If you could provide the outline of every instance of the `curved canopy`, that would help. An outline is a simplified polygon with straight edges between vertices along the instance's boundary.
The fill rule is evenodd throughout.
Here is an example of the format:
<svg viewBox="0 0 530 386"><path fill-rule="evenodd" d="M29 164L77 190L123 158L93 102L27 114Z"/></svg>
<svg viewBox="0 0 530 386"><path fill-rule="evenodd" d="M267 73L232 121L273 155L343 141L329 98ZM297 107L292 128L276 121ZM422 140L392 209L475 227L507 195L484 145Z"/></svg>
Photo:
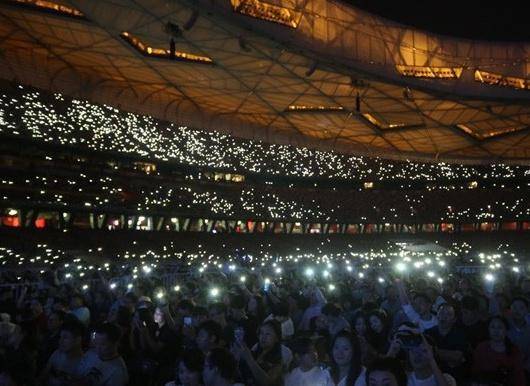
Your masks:
<svg viewBox="0 0 530 386"><path fill-rule="evenodd" d="M434 35L406 27L332 0L111 0L86 1L75 0L59 2L28 0L0 1L0 76L44 88L203 129L219 130L248 138L356 153L403 157L478 158L482 160L527 158L530 154L530 44L477 42Z"/></svg>

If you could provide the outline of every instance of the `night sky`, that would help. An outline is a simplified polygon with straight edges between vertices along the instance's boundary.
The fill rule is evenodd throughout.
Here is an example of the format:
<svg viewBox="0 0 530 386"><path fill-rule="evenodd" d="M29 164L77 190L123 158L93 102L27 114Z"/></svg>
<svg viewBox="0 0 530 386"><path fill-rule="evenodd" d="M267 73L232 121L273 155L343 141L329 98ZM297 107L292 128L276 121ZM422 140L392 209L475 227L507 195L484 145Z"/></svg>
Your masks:
<svg viewBox="0 0 530 386"><path fill-rule="evenodd" d="M424 1L412 0L344 0L361 8L395 21L430 31L438 33L460 37L487 40L522 41L530 41L530 15L526 9L530 6L530 2L507 0L495 2L471 0Z"/></svg>

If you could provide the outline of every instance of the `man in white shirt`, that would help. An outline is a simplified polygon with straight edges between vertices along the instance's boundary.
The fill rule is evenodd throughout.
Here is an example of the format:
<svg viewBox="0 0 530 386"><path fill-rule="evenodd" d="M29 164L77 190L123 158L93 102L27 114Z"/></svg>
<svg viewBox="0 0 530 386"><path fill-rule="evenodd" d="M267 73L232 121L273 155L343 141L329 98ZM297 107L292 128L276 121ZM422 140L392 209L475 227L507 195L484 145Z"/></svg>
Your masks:
<svg viewBox="0 0 530 386"><path fill-rule="evenodd" d="M91 386L125 386L128 382L128 372L124 360L119 354L117 349L119 340L121 336L121 331L118 326L110 323L105 323L96 329L94 342L95 344L95 351L90 351L85 354L82 360L78 370L79 375L84 382Z"/></svg>
<svg viewBox="0 0 530 386"><path fill-rule="evenodd" d="M431 301L427 295L419 293L415 294L413 300L413 304L410 303L409 298L402 282L398 279L396 282L396 286L398 290L403 311L409 320L417 325L422 332L438 325L438 320L431 312Z"/></svg>

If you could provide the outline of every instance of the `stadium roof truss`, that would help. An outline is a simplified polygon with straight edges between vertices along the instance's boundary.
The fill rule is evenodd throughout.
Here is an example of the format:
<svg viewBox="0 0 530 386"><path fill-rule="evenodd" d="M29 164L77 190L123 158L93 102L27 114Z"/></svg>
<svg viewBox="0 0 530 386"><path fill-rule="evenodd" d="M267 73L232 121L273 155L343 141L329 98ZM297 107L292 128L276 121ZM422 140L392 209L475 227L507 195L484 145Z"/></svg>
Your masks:
<svg viewBox="0 0 530 386"><path fill-rule="evenodd" d="M400 157L493 158L516 159L530 157L530 43L491 43L458 39L429 34L400 25L333 0L114 0L82 1L0 0L0 77L42 88L199 128L218 130L243 137L339 151ZM174 53L170 48L170 38L175 42Z"/></svg>

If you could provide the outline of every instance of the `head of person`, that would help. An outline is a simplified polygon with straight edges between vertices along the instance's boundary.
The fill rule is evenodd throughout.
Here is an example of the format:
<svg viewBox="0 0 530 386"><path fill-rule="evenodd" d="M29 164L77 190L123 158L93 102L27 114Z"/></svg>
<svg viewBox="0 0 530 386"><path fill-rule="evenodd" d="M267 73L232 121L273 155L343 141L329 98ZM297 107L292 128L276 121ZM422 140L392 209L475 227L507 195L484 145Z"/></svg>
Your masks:
<svg viewBox="0 0 530 386"><path fill-rule="evenodd" d="M529 310L528 305L528 301L526 298L522 297L516 297L512 300L510 308L512 317L515 321L524 321L528 314Z"/></svg>
<svg viewBox="0 0 530 386"><path fill-rule="evenodd" d="M508 308L510 304L509 299L504 293L497 293L496 295L495 293L495 298L498 305L499 309L500 312L504 312Z"/></svg>
<svg viewBox="0 0 530 386"><path fill-rule="evenodd" d="M196 327L200 325L202 323L208 320L208 311L206 307L200 306L194 306L192 313L192 317L193 325Z"/></svg>
<svg viewBox="0 0 530 386"><path fill-rule="evenodd" d="M387 286L385 291L386 295L385 296L387 300L392 301L396 301L398 298L398 292L395 286L394 285L391 285Z"/></svg>
<svg viewBox="0 0 530 386"><path fill-rule="evenodd" d="M226 318L227 308L226 310L226 305L220 302L218 302L210 305L209 310L209 319L216 322L222 326L225 326L227 323Z"/></svg>
<svg viewBox="0 0 530 386"><path fill-rule="evenodd" d="M222 326L218 323L212 320L207 320L199 325L197 334L196 339L196 344L199 350L206 354L212 349L218 345L222 337Z"/></svg>
<svg viewBox="0 0 530 386"><path fill-rule="evenodd" d="M194 308L194 304L190 301L186 299L183 299L178 303L177 308L177 314L181 317L187 317L191 316Z"/></svg>
<svg viewBox="0 0 530 386"><path fill-rule="evenodd" d="M245 316L245 307L246 303L244 297L240 295L234 295L230 297L230 316L232 320L238 321L244 318Z"/></svg>
<svg viewBox="0 0 530 386"><path fill-rule="evenodd" d="M159 307L156 307L153 314L153 319L156 324L160 327L161 327L167 322L166 317L166 313L163 308Z"/></svg>
<svg viewBox="0 0 530 386"><path fill-rule="evenodd" d="M488 332L489 338L492 342L501 343L506 342L506 338L508 329L508 324L506 320L502 317L498 316L493 316L495 317L490 318L488 325Z"/></svg>
<svg viewBox="0 0 530 386"><path fill-rule="evenodd" d="M222 382L233 382L236 375L237 368L237 364L232 354L228 350L221 348L215 348L207 355L204 362L203 375L203 379L205 386L215 386Z"/></svg>
<svg viewBox="0 0 530 386"><path fill-rule="evenodd" d="M204 363L204 356L201 350L195 349L191 349L184 352L181 358L177 363L175 374L176 378L175 383L185 386L190 386L201 385L201 381Z"/></svg>
<svg viewBox="0 0 530 386"><path fill-rule="evenodd" d="M66 317L66 313L63 311L57 310L53 310L50 314L47 321L47 326L49 331L53 333L60 331L61 327L62 326L64 322Z"/></svg>
<svg viewBox="0 0 530 386"><path fill-rule="evenodd" d="M52 308L55 311L60 311L67 312L68 308L68 303L67 299L62 298L58 297L59 298L55 298L54 301Z"/></svg>
<svg viewBox="0 0 530 386"><path fill-rule="evenodd" d="M354 384L361 372L361 351L359 339L357 338L356 334L345 331L340 332L334 337L331 348L332 370L332 375L336 383L340 381L338 378L340 369L348 368L348 372L346 384Z"/></svg>
<svg viewBox="0 0 530 386"><path fill-rule="evenodd" d="M300 338L294 342L293 346L294 352L300 368L305 371L308 371L318 364L318 353L315 345L313 341L309 338Z"/></svg>
<svg viewBox="0 0 530 386"><path fill-rule="evenodd" d="M247 303L247 307L246 308L248 313L251 315L258 317L258 318L263 316L265 307L264 306L264 302L262 297L258 295L255 295L250 297Z"/></svg>
<svg viewBox="0 0 530 386"><path fill-rule="evenodd" d="M417 313L422 316L424 317L428 315L429 315L431 308L432 304L431 300L426 294L422 293L416 293L413 298L413 306Z"/></svg>
<svg viewBox="0 0 530 386"><path fill-rule="evenodd" d="M385 312L380 310L373 310L367 315L368 326L371 332L377 334L381 334L386 332L387 328L387 317Z"/></svg>
<svg viewBox="0 0 530 386"><path fill-rule="evenodd" d="M281 343L282 336L281 325L277 320L268 320L261 325L259 329L258 339L259 343L259 348L263 351L270 351L278 347Z"/></svg>
<svg viewBox="0 0 530 386"><path fill-rule="evenodd" d="M341 310L336 304L332 303L327 303L322 307L321 311L322 315L324 315L328 323L328 324L332 324L338 319L341 314Z"/></svg>
<svg viewBox="0 0 530 386"><path fill-rule="evenodd" d="M281 301L278 303L273 305L271 310L274 317L275 318L281 322L286 321L289 317L289 304L285 301Z"/></svg>
<svg viewBox="0 0 530 386"><path fill-rule="evenodd" d="M468 278L464 277L463 277L459 280L458 284L458 288L460 292L464 293L468 292L471 288L471 283Z"/></svg>
<svg viewBox="0 0 530 386"><path fill-rule="evenodd" d="M118 324L120 326L125 327L130 326L133 316L133 312L130 307L123 306L119 306L116 312L115 320L114 322Z"/></svg>
<svg viewBox="0 0 530 386"><path fill-rule="evenodd" d="M76 309L84 306L84 300L81 294L73 294L71 298L70 305L71 309Z"/></svg>
<svg viewBox="0 0 530 386"><path fill-rule="evenodd" d="M38 299L32 299L30 303L30 308L32 316L36 317L43 313L43 307L41 303Z"/></svg>
<svg viewBox="0 0 530 386"><path fill-rule="evenodd" d="M126 308L130 310L131 313L133 313L136 307L136 305L138 301L138 297L132 292L127 292L121 299L121 305Z"/></svg>
<svg viewBox="0 0 530 386"><path fill-rule="evenodd" d="M477 298L473 296L467 295L462 298L461 303L461 308L462 322L466 325L471 325L475 323L480 319L479 312L479 302Z"/></svg>
<svg viewBox="0 0 530 386"><path fill-rule="evenodd" d="M363 312L359 312L354 315L353 319L353 323L355 331L358 336L365 336L367 331L366 316Z"/></svg>
<svg viewBox="0 0 530 386"><path fill-rule="evenodd" d="M120 338L122 333L120 327L115 324L106 322L102 324L95 329L94 345L97 353L99 357L103 360L112 358L118 355L118 346Z"/></svg>
<svg viewBox="0 0 530 386"><path fill-rule="evenodd" d="M61 328L59 338L59 349L61 352L68 353L78 350L81 350L82 344L82 339L84 332L84 327L81 323L76 320L72 320L64 323Z"/></svg>
<svg viewBox="0 0 530 386"><path fill-rule="evenodd" d="M367 369L366 374L366 386L407 386L407 377L404 369L398 360L391 358L376 359Z"/></svg>
<svg viewBox="0 0 530 386"><path fill-rule="evenodd" d="M443 303L438 309L437 316L438 324L441 329L448 330L452 328L456 321L456 312L453 306L448 303Z"/></svg>

